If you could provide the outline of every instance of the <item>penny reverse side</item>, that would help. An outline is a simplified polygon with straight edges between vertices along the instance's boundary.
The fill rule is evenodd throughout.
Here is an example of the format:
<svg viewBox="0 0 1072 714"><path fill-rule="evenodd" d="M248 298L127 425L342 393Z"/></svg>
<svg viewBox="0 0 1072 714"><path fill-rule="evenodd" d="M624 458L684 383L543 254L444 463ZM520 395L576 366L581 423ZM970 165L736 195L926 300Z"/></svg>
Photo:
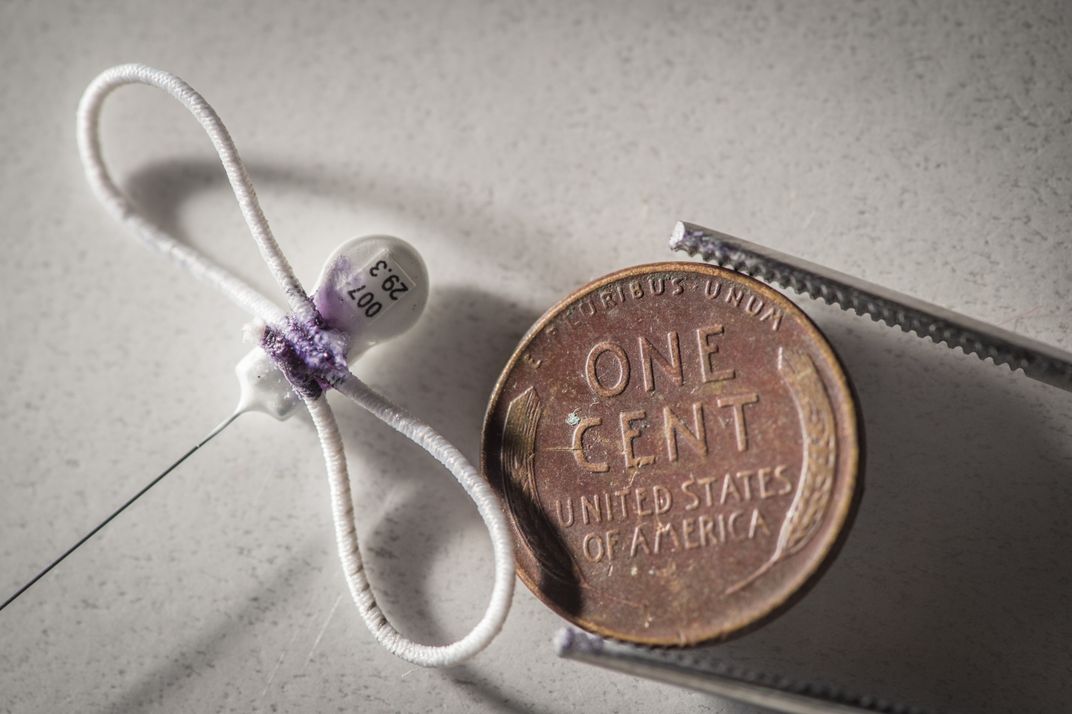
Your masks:
<svg viewBox="0 0 1072 714"><path fill-rule="evenodd" d="M604 636L653 645L683 645L727 637L759 621L784 605L815 575L836 545L855 498L858 455L856 412L851 389L832 349L814 324L789 300L760 282L730 271L698 263L664 263L626 269L588 284L548 311L524 337L496 386L484 423L482 472L502 497L513 523L519 576L540 599L574 624Z"/></svg>

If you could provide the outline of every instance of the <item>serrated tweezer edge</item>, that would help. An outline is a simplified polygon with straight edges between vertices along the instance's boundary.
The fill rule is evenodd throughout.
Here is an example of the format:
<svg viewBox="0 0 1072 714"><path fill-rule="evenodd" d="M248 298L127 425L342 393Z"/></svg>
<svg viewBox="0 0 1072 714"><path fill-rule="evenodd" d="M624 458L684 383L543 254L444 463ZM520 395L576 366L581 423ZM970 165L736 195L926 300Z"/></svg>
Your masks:
<svg viewBox="0 0 1072 714"><path fill-rule="evenodd" d="M559 656L616 671L694 690L790 714L926 714L923 710L870 697L853 695L838 689L819 684L794 682L785 678L747 671L724 663L703 661L694 656L677 652L643 647L603 639L567 626L556 637L556 646Z"/></svg>
<svg viewBox="0 0 1072 714"><path fill-rule="evenodd" d="M677 222L670 240L671 248L716 264L841 307L901 329L977 356L1014 369L1022 369L1028 377L1068 391L1072 391L1072 354L1057 348L823 266L723 233L686 222Z"/></svg>

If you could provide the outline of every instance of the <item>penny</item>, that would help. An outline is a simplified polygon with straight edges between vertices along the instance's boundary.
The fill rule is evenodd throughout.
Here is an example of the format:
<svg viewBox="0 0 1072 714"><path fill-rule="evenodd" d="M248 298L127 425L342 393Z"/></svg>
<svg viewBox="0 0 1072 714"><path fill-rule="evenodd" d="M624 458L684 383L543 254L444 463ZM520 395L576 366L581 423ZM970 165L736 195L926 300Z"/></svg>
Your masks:
<svg viewBox="0 0 1072 714"><path fill-rule="evenodd" d="M751 278L703 263L663 263L627 269L594 281L550 309L524 337L496 385L484 423L482 472L502 497L514 528L519 576L542 601L576 625L603 636L652 645L685 645L727 637L776 613L815 576L835 548L852 507L857 484L858 442L855 405L849 383L831 347L810 319L783 295Z"/></svg>

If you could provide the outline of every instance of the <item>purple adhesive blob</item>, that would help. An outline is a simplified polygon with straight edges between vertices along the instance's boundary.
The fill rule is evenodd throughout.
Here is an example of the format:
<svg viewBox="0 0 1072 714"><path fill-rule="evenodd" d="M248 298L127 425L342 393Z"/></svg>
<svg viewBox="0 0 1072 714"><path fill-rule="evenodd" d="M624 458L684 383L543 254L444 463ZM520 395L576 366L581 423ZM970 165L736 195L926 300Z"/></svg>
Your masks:
<svg viewBox="0 0 1072 714"><path fill-rule="evenodd" d="M348 373L346 354L349 340L345 333L327 327L321 315L317 313L310 321L302 321L290 315L282 327L267 326L260 346L300 396L316 399L325 389L340 383Z"/></svg>

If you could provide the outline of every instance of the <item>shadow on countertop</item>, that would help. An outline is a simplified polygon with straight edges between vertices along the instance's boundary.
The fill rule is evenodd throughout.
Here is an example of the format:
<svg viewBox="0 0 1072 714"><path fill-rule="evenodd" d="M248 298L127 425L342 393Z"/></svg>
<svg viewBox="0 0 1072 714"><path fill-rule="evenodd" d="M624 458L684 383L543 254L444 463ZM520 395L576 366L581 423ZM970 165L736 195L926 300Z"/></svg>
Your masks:
<svg viewBox="0 0 1072 714"><path fill-rule="evenodd" d="M865 491L851 532L835 563L800 602L771 623L731 642L694 649L695 654L797 679L828 682L853 691L942 711L996 712L1038 710L1072 695L1067 673L1072 661L1072 612L1066 602L1072 579L1072 491L1070 434L1047 424L1072 418L1069 395L894 330L793 297L818 319L843 361L858 394L867 442ZM428 420L476 461L485 402L514 345L538 315L477 288L449 286L434 291L428 313L406 344L419 347L419 359L399 360L374 384ZM450 635L431 612L435 596L425 580L438 551L424 533L388 516L370 528L363 547L379 591L406 595L385 598L384 607L403 630L418 640L446 641ZM426 483L431 466L403 438L384 429L383 448L354 455L364 472L402 474L394 485L405 495L392 507L400 520L435 516L445 533L484 529L470 501L449 477ZM151 217L178 234L177 206L185 196L223 179L214 162L173 164L149 167L128 180ZM500 687L464 666L448 671L444 680L476 692L489 708L522 710ZM329 179L251 164L251 172L258 183L299 182L308 190L339 190ZM131 707L170 680L189 676L181 662L161 670L121 700ZM338 409L343 436L372 427L373 420L347 405ZM443 227L476 251L484 239L475 223ZM213 633L198 633L186 647L210 651ZM552 657L547 637L531 656ZM390 565L395 557L407 567Z"/></svg>

